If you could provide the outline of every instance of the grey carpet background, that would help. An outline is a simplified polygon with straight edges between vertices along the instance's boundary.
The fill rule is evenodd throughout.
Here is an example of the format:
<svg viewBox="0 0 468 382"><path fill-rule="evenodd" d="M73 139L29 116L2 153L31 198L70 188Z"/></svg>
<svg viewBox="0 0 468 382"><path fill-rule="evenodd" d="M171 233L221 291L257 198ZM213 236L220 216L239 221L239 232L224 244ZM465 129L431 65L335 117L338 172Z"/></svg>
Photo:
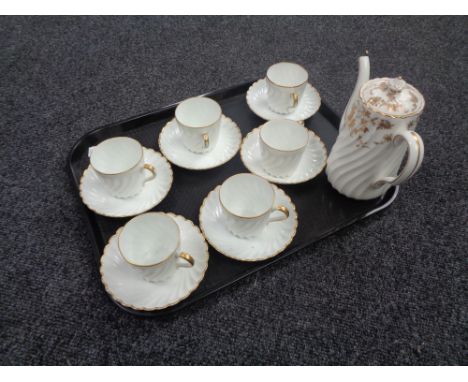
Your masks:
<svg viewBox="0 0 468 382"><path fill-rule="evenodd" d="M467 17L176 17L0 17L0 147L1 215L0 302L0 364L467 364L467 344L467 146ZM71 186L66 168L66 158L74 142L92 128L176 102L185 98L260 77L271 63L285 59L300 62L309 70L311 80L327 103L341 114L356 80L357 59L367 48L370 52L372 77L401 75L424 93L427 105L418 127L426 145L426 157L420 172L404 186L393 207L326 239L172 317L162 320L140 319L121 311L109 300L100 283L79 200Z"/></svg>

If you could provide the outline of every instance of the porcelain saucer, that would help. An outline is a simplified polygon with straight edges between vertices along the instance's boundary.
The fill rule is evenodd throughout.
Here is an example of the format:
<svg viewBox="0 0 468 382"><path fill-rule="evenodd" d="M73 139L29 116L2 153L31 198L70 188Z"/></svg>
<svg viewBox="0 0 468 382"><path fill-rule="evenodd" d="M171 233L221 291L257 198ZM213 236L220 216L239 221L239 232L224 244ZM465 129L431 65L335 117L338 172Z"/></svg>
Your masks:
<svg viewBox="0 0 468 382"><path fill-rule="evenodd" d="M310 117L316 113L320 107L321 103L321 99L317 90L308 83L305 88L304 93L300 102L293 113L287 114L280 114L273 111L268 107L267 100L267 85L265 79L260 79L251 85L247 92L246 98L249 108L257 115L265 120L269 120L281 118L285 118L297 121L302 121Z"/></svg>
<svg viewBox="0 0 468 382"><path fill-rule="evenodd" d="M100 269L101 279L106 291L113 300L124 306L137 310L149 311L163 309L176 304L188 297L199 285L203 279L208 265L208 247L198 227L191 221L179 215L169 213L179 226L181 235L181 249L191 255L195 261L194 266L189 268L181 267L176 270L173 275L162 281L155 283L150 282L143 279L140 272L125 261L118 250L118 235L122 227L111 237L100 260Z"/></svg>
<svg viewBox="0 0 468 382"><path fill-rule="evenodd" d="M277 177L265 171L261 164L261 159L259 137L259 128L254 128L244 139L241 148L241 159L246 168L252 173L262 177L271 182L279 184L296 184L305 182L312 179L320 173L321 173L325 166L327 161L327 151L324 144L316 134L309 130L309 140L300 162L297 168L293 174L285 178Z"/></svg>
<svg viewBox="0 0 468 382"><path fill-rule="evenodd" d="M188 150L183 144L180 130L175 119L171 120L165 125L158 138L160 150L169 161L178 166L186 169L195 170L204 170L218 167L233 158L239 149L242 138L240 130L236 123L229 118L223 115L221 122L219 138L217 143L213 150L207 153L201 154L194 153Z"/></svg>
<svg viewBox="0 0 468 382"><path fill-rule="evenodd" d="M247 239L238 238L228 231L224 223L225 215L219 200L219 186L212 190L204 200L200 209L199 217L200 227L207 241L219 252L226 256L236 260L251 262L265 260L274 257L283 251L292 241L296 233L298 222L296 209L290 198L286 195L284 191L273 185L276 195L275 200L275 204L283 205L289 209L290 213L289 217L283 221L270 223L259 236Z"/></svg>
<svg viewBox="0 0 468 382"><path fill-rule="evenodd" d="M96 173L94 169L90 166L85 170L80 180L80 195L85 205L91 210L101 215L111 217L127 217L136 215L149 210L157 205L165 198L171 187L173 180L173 173L170 164L160 153L148 148L144 148L144 158L145 162L153 165L156 170L156 177L145 183L143 190L137 195L133 197L124 199L115 197L107 193Z"/></svg>

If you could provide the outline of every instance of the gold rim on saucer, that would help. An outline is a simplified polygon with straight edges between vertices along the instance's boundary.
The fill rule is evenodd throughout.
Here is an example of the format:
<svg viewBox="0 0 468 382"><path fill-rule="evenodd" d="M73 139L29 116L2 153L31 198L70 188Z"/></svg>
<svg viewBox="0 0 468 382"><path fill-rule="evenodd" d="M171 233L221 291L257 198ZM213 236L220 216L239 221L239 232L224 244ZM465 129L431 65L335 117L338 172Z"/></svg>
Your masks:
<svg viewBox="0 0 468 382"><path fill-rule="evenodd" d="M297 63L289 61L281 61L276 63L269 66L265 75L265 78L273 84L277 86L282 88L286 88L290 89L299 87L303 85L304 84L308 83L309 78L309 74L305 68L301 65ZM299 67L305 71L307 75L307 76L306 80L299 84L291 86L278 84L274 81L268 76L268 72L270 68L279 64L291 64Z"/></svg>
<svg viewBox="0 0 468 382"><path fill-rule="evenodd" d="M189 290L186 294L179 299L175 301L160 307L153 308L137 307L132 304L126 303L114 295L107 284L104 279L102 259L108 254L109 249L110 241L118 235L122 229L122 227L119 228L109 240L106 245L100 260L100 269L99 267L101 281L105 289L106 293L115 301L123 306L130 308L137 311L155 311L165 309L171 306L173 306L179 303L188 297L198 288L200 284L203 280L206 273L207 267L208 269L209 255L208 246L205 237L199 228L190 220L180 215L168 212L170 213L166 213L173 218L179 217L188 222L196 229L198 233L202 236L204 244L204 252L207 258L206 263L204 268L201 272L201 276L194 288Z"/></svg>
<svg viewBox="0 0 468 382"><path fill-rule="evenodd" d="M239 143L237 147L233 152L227 159L222 161L215 165L207 167L199 168L191 167L179 164L172 161L167 154L161 144L161 137L164 131L170 128L169 125L174 122L177 123L176 119L174 118L167 122L165 126L162 128L160 133L158 137L158 145L161 152L164 157L170 162L176 166L186 169L191 170L198 171L202 171L212 169L220 166L226 163L232 159L236 155L240 148L242 141L242 134L236 122L235 122L230 118L222 114L221 119L221 125L224 119L228 123L232 123L236 132L239 137ZM202 155L207 155L205 154L199 154ZM177 129L179 127L176 125Z"/></svg>
<svg viewBox="0 0 468 382"><path fill-rule="evenodd" d="M272 175L269 175L269 178L265 178L263 174L254 171L249 165L247 161L244 156L245 154L243 151L244 146L249 136L254 135L260 128L262 125L256 128L255 128L248 133L243 139L241 144L240 153L240 157L242 162L247 169L252 173L265 179L270 182L274 183L287 185L304 183L313 179L321 173L324 169L326 165L328 158L328 153L325 145L318 135L313 132L312 130L308 129L308 131L314 135L318 140L322 147L324 151L325 158L321 168L316 174L303 180L297 181L287 181L287 178L278 178ZM308 143L309 145L310 138Z"/></svg>
<svg viewBox="0 0 468 382"><path fill-rule="evenodd" d="M204 199L199 211L199 222L201 231L207 242L217 251L227 257L235 260L247 262L256 262L266 260L272 258L276 256L282 252L290 245L294 238L297 232L298 222L298 216L296 208L290 197L282 190L278 187L272 183L272 185L275 190L275 194L277 190L282 191L284 195L290 204L292 208L290 210L290 216L292 216L294 220L294 224L292 228L290 239L279 250L274 253L264 257L255 259L252 259L240 257L234 257L230 255L223 252L223 251L216 247L216 245L212 243L206 234L202 217L202 211L205 207L208 199L212 192L219 192L220 184L211 191L208 194Z"/></svg>
<svg viewBox="0 0 468 382"><path fill-rule="evenodd" d="M99 212L93 208L88 204L86 202L83 196L83 180L86 175L91 171L95 171L93 167L90 165L84 170L82 175L80 178L79 187L79 191L80 197L82 201L87 207L89 209L98 215L115 218L120 218L134 216L148 211L153 208L164 200L168 194L172 186L173 182L173 172L170 164L168 160L164 156L152 149L143 146L143 151L146 150L151 151L155 154L160 156L168 165L170 177L170 184L168 189L159 201L153 205L152 205L144 210L133 213L129 215L127 214L122 215L120 214L111 214Z"/></svg>
<svg viewBox="0 0 468 382"><path fill-rule="evenodd" d="M246 93L246 101L251 111L256 115L261 118L265 120L273 120L265 117L259 114L255 111L255 107L253 106L251 101L253 92L255 86L261 86L260 82L264 80L266 87L266 78L260 78L252 84L249 88ZM321 96L318 90L308 82L304 91L305 93L307 90L307 88L309 85L313 92L315 92L320 100L318 109L314 111L311 115L306 118L307 119L311 117L317 113L320 108L321 104ZM272 119L283 118L287 118L288 114L281 114L275 113L278 116ZM294 121L303 123L304 120L299 120L291 119ZM298 110L296 109L292 114L293 114ZM271 113L274 113L274 112L270 110Z"/></svg>

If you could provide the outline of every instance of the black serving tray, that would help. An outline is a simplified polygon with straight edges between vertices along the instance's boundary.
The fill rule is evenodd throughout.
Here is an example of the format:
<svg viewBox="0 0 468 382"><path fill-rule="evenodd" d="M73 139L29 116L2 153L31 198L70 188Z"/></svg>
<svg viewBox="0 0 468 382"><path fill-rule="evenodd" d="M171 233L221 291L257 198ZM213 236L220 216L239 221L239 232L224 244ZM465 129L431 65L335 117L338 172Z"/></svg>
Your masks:
<svg viewBox="0 0 468 382"><path fill-rule="evenodd" d="M238 261L225 257L210 246L209 250L210 256L207 272L199 287L188 298L176 305L165 309L148 312L137 311L118 305L123 309L134 314L144 316L161 316L178 310L204 298L273 263L361 219L388 207L394 200L398 192L398 187L391 188L382 198L366 201L357 201L344 197L334 190L328 182L325 173L323 172L315 178L303 184L287 186L279 185L291 198L297 209L299 223L296 236L290 246L274 258L255 263ZM84 170L89 165L88 148L108 138L121 135L130 136L140 141L146 147L154 148L158 151L158 136L162 128L174 115L176 103L162 109L98 128L89 132L74 145L68 159L68 165L75 190L78 196L80 178ZM203 171L190 171L173 165L174 175L174 182L168 195L154 210L176 213L184 216L198 225L199 208L203 200L211 190L232 174L248 171L241 162L239 152L235 157L227 163L217 168ZM221 103L224 114L237 123L244 135L264 122L250 110L245 99L246 93L252 82L248 82L234 87L205 94ZM129 218L112 218L101 216L88 209L83 205L87 219L90 236L94 246L94 255L98 263L104 247L108 240ZM306 126L320 136L329 152L336 138L339 124L339 117L322 102L320 110L305 122Z"/></svg>

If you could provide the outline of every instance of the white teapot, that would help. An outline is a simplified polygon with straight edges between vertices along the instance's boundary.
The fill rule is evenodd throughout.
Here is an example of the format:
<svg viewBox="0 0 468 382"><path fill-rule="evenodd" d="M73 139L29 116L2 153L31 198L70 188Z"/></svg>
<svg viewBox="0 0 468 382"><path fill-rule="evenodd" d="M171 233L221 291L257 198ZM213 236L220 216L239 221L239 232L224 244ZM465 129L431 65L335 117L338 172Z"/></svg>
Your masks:
<svg viewBox="0 0 468 382"><path fill-rule="evenodd" d="M359 60L359 74L355 88L344 112L340 125L339 134L328 158L326 171L329 181L338 192L355 199L371 199L383 195L391 186L400 184L413 176L420 167L424 154L424 146L421 137L414 131L425 104L424 98L420 92L400 78L376 78L369 81L370 65L368 56L361 56ZM407 159L399 174L398 170L407 151Z"/></svg>

